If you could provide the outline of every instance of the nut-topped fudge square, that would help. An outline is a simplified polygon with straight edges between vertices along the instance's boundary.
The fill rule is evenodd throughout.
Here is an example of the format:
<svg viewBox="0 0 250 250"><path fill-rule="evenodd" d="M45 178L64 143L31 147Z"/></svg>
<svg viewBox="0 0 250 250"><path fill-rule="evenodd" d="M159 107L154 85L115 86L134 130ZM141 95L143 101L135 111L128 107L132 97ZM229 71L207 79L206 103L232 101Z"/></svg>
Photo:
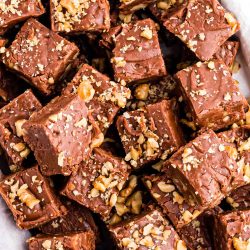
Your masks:
<svg viewBox="0 0 250 250"><path fill-rule="evenodd" d="M9 176L0 182L0 194L5 201L12 212L17 224L17 226L23 229L28 229L32 228L37 227L57 217L64 215L66 211L66 209L55 195L48 182L41 174L37 166L36 166Z"/></svg>
<svg viewBox="0 0 250 250"><path fill-rule="evenodd" d="M24 24L11 45L5 52L2 59L5 64L11 69L17 73L32 85L38 89L43 94L47 95L51 94L54 89L56 84L67 70L69 69L73 59L77 56L79 50L76 45L61 37L44 26L35 19L31 18Z"/></svg>
<svg viewBox="0 0 250 250"><path fill-rule="evenodd" d="M123 80L129 84L137 82L147 81L153 79L158 78L167 74L160 47L156 28L156 24L150 19L145 19L133 23L122 25L120 31L113 35L114 45L115 45L113 51L112 49L113 57L111 60L113 67L114 72L114 76L117 81L121 81Z"/></svg>
<svg viewBox="0 0 250 250"><path fill-rule="evenodd" d="M188 200L179 192L173 182L168 178L166 174L156 174L158 175L144 176L143 179L144 183L151 195L161 207L176 228L180 228L189 223L196 218L199 214L203 212L205 208L199 205L195 204L193 200L190 199Z"/></svg>
<svg viewBox="0 0 250 250"><path fill-rule="evenodd" d="M114 156L110 153L104 150L99 148L95 148L93 152L88 161L82 162L79 166L78 171L72 174L66 186L62 191L62 194L66 195L69 198L76 201L81 204L87 207L96 213L98 213L105 219L109 215L110 211L116 204L119 191L123 186L128 177L130 171L130 167L120 158Z"/></svg>
<svg viewBox="0 0 250 250"><path fill-rule="evenodd" d="M30 150L23 140L23 136L25 132L22 128L22 126L30 117L33 113L39 111L42 107L40 103L37 99L33 94L31 90L28 90L13 100L7 105L0 109L0 144L9 161L10 164L14 164L20 166L30 153Z"/></svg>
<svg viewBox="0 0 250 250"><path fill-rule="evenodd" d="M247 102L244 96L240 92L236 81L232 77L228 68L224 65L222 61L215 60L203 63L199 62L194 65L180 71L175 76L177 80L178 80L183 97L187 104L187 108L190 113L193 120L198 127L210 128L216 130L226 127L244 118L245 114L244 110L248 108Z"/></svg>
<svg viewBox="0 0 250 250"><path fill-rule="evenodd" d="M1 1L0 16L0 34L4 33L10 28L16 24L25 20L29 18L30 17L36 17L42 15L45 11L45 10L41 2L41 0L21 0L15 1L8 0L4 1Z"/></svg>
<svg viewBox="0 0 250 250"><path fill-rule="evenodd" d="M109 228L118 246L118 249L125 250L133 249L138 250L144 250L148 249L157 250L162 250L166 249L171 250L177 250L181 249L185 250L187 249L184 242L180 239L178 235L174 229L170 224L163 216L161 212L155 209L156 210L149 211L125 221L118 224Z"/></svg>
<svg viewBox="0 0 250 250"><path fill-rule="evenodd" d="M50 0L51 24L52 30L56 32L69 33L95 32L99 32L110 29L110 22L109 3L107 0L85 1L78 1L78 2L71 0Z"/></svg>
<svg viewBox="0 0 250 250"><path fill-rule="evenodd" d="M67 214L60 217L54 219L43 225L39 227L39 230L44 234L54 235L57 234L62 234L74 232L85 231L91 231L91 230L95 233L96 237L99 233L98 228L96 225L90 210L80 205L73 201L66 199L61 199L61 200L63 204L67 209L68 210Z"/></svg>
<svg viewBox="0 0 250 250"><path fill-rule="evenodd" d="M250 210L238 210L231 212L232 211L222 213L216 216L215 217L215 226L213 231L214 233L214 244L218 250L247 250L250 246Z"/></svg>
<svg viewBox="0 0 250 250"><path fill-rule="evenodd" d="M130 15L137 11L141 9L145 9L148 5L154 1L155 0L124 0L120 0L120 5L119 7L120 15Z"/></svg>
<svg viewBox="0 0 250 250"><path fill-rule="evenodd" d="M91 136L91 127L89 126L87 117L88 111L84 101L76 94L72 94L70 95L57 97L30 118L23 126L27 132L24 137L25 140L32 150L43 174L48 175L53 175L57 174L70 175L72 171L76 169L78 164L83 160L87 158L90 150Z"/></svg>
<svg viewBox="0 0 250 250"><path fill-rule="evenodd" d="M235 161L226 153L223 141L219 139L213 131L210 130L200 135L180 149L167 161L165 162L162 170L173 180L178 189L184 196L193 200L198 204L209 207L213 207L219 204L222 199L226 195L232 190L243 176L238 171L238 167Z"/></svg>
<svg viewBox="0 0 250 250"><path fill-rule="evenodd" d="M178 125L176 117L172 108L172 102L164 99L163 101L153 104L148 105L143 108L130 112L126 112L122 115L118 117L116 125L126 154L125 160L129 162L134 168L138 168L145 164L157 159L160 158L166 159L167 156L175 151L184 144L182 133Z"/></svg>
<svg viewBox="0 0 250 250"><path fill-rule="evenodd" d="M250 208L250 184L249 184L242 186L237 189L234 190L226 199L227 203L230 204L231 207L235 209L243 209Z"/></svg>
<svg viewBox="0 0 250 250"><path fill-rule="evenodd" d="M163 22L163 25L171 32L182 40L196 55L200 60L205 61L211 59L213 55L217 52L222 44L230 37L239 30L240 26L239 24L233 15L225 10L217 0L189 0L187 1L183 1L183 4L179 6L167 16Z"/></svg>
<svg viewBox="0 0 250 250"><path fill-rule="evenodd" d="M57 235L40 235L33 237L32 237L27 241L29 250L67 250L94 250L95 248L95 236L93 232L91 231L85 231L83 232L69 233Z"/></svg>
<svg viewBox="0 0 250 250"><path fill-rule="evenodd" d="M237 162L238 168L238 173L240 173L243 177L243 184L241 179L240 182L237 186L238 187L241 185L246 184L250 182L250 154L249 150L250 136L250 127L249 125L245 125L240 127L225 131L218 133L218 137L223 141L225 146L225 150L231 158Z"/></svg>
<svg viewBox="0 0 250 250"><path fill-rule="evenodd" d="M110 78L103 74L99 72L96 69L84 63L80 69L72 80L63 91L63 94L78 93L79 96L84 100L89 111L88 114L90 122L95 129L96 137L98 138L103 137L109 127L113 122L116 115L120 109L125 107L127 100L130 96L130 90L127 88L110 80ZM102 142L100 139L100 143Z"/></svg>

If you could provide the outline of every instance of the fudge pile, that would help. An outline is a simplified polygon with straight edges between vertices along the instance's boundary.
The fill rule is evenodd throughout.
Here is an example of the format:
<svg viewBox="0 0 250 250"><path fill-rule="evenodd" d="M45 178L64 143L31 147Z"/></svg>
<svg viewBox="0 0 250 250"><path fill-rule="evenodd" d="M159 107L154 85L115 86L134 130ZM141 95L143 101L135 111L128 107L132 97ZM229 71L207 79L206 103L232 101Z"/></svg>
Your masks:
<svg viewBox="0 0 250 250"><path fill-rule="evenodd" d="M240 28L236 18L221 6L217 0L123 0L117 1L95 0L5 0L0 2L0 144L1 149L0 164L4 176L0 183L0 194L12 213L18 227L30 231L33 236L26 242L29 250L91 250L95 249L154 250L250 250L250 116L249 105L233 76L239 66L235 59L240 44L234 35Z"/></svg>

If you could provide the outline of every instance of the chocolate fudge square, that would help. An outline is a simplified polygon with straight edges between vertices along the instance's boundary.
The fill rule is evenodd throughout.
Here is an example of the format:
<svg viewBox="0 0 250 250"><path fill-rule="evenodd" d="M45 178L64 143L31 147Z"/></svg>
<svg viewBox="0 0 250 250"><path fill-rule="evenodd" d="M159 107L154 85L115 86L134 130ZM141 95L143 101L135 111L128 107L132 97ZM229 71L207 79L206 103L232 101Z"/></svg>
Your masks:
<svg viewBox="0 0 250 250"><path fill-rule="evenodd" d="M162 209L164 214L166 214L176 228L181 228L192 221L203 212L205 208L199 205L195 204L192 199L187 199L179 192L174 184L171 179L170 180L166 174L159 174L155 175L147 176L142 177L145 184L151 195Z"/></svg>
<svg viewBox="0 0 250 250"><path fill-rule="evenodd" d="M23 229L29 229L37 227L57 217L61 216L65 214L67 210L66 209L55 195L48 182L41 174L39 171L38 166L33 167L28 169L14 174L6 177L5 179L0 182L0 194L12 212L17 224L17 226Z"/></svg>
<svg viewBox="0 0 250 250"><path fill-rule="evenodd" d="M222 139L221 141L213 131L210 130L200 135L180 149L168 160L164 164L162 171L166 173L173 181L178 189L185 197L193 199L196 203L209 208L213 207L219 204L222 199L236 186L235 184L241 176L238 172L238 166L234 160L230 158L226 151Z"/></svg>
<svg viewBox="0 0 250 250"><path fill-rule="evenodd" d="M187 249L184 242L180 239L178 235L174 229L166 219L164 218L162 213L157 210L153 210L144 213L138 216L136 216L126 221L120 223L116 225L109 228L118 246L118 249L126 250L133 249L139 250L154 249L164 250L165 249L172 250L181 249L185 250Z"/></svg>
<svg viewBox="0 0 250 250"><path fill-rule="evenodd" d="M68 200L62 200L62 202L68 210L67 214L62 216L58 218L56 218L43 225L39 227L39 230L44 234L54 235L57 234L62 234L74 232L85 231L93 231L96 236L99 232L92 215L90 211L86 208L72 201Z"/></svg>
<svg viewBox="0 0 250 250"><path fill-rule="evenodd" d="M33 237L32 237L27 241L29 250L61 250L65 249L70 250L94 250L95 248L95 235L90 231L86 231L84 232L80 232L56 235L40 235Z"/></svg>
<svg viewBox="0 0 250 250"><path fill-rule="evenodd" d="M128 177L130 171L130 167L120 158L114 156L110 153L106 151L99 148L95 148L92 155L90 156L89 160L80 164L77 172L73 172L67 184L63 190L62 189L62 194L88 208L92 210L92 211L101 215L103 219L107 218L111 210L115 205L117 201L117 197L119 192L122 188L124 184Z"/></svg>
<svg viewBox="0 0 250 250"><path fill-rule="evenodd" d="M223 141L225 146L225 150L228 154L230 158L234 159L237 163L238 167L238 173L242 176L238 183L237 187L241 186L250 182L250 154L249 150L250 132L250 127L249 125L245 125L237 128L218 133L218 137Z"/></svg>
<svg viewBox="0 0 250 250"><path fill-rule="evenodd" d="M235 59L236 56L239 48L240 43L237 41L226 41L219 49L214 55L214 58L223 61L225 65L231 69L232 69Z"/></svg>
<svg viewBox="0 0 250 250"><path fill-rule="evenodd" d="M31 17L37 17L45 13L45 10L40 0L21 0L17 2L11 1L12 0L9 0L1 2L0 15L0 35L4 33L10 28L16 24L25 20Z"/></svg>
<svg viewBox="0 0 250 250"><path fill-rule="evenodd" d="M63 91L63 94L78 93L79 96L84 100L89 111L88 115L90 122L95 129L96 138L104 137L104 135L109 127L113 122L116 115L120 109L125 107L128 98L130 98L130 90L127 88L110 80L110 78L94 69L94 68L84 63L80 69L72 80ZM102 141L100 139L99 145Z"/></svg>
<svg viewBox="0 0 250 250"><path fill-rule="evenodd" d="M1 109L0 110L0 144L4 152L8 159L10 164L14 164L20 167L25 159L26 159L30 152L29 148L23 140L23 136L25 132L22 128L22 126L30 117L33 113L38 111L43 107L34 95L31 90L28 90L13 100L8 104Z"/></svg>
<svg viewBox="0 0 250 250"><path fill-rule="evenodd" d="M238 210L230 212L232 211L225 212L215 216L215 226L213 231L214 233L214 244L218 250L235 250L248 249L250 245L250 210Z"/></svg>
<svg viewBox="0 0 250 250"><path fill-rule="evenodd" d="M184 144L184 141L181 130L178 125L176 117L172 108L172 102L164 99L163 101L153 104L148 105L143 108L130 112L126 112L122 115L118 117L116 125L126 154L125 160L129 162L135 168L139 168L143 165L159 158L166 159L167 156L175 151Z"/></svg>
<svg viewBox="0 0 250 250"><path fill-rule="evenodd" d="M4 54L2 60L9 68L18 74L33 86L37 88L42 94L47 95L51 94L55 88L56 83L63 77L65 71L69 70L71 62L77 55L79 50L76 45L61 37L44 26L35 19L31 18L24 24L11 45Z"/></svg>
<svg viewBox="0 0 250 250"><path fill-rule="evenodd" d="M234 190L226 199L227 203L230 204L231 207L235 209L243 209L250 208L250 184L249 184L242 186L237 189Z"/></svg>
<svg viewBox="0 0 250 250"><path fill-rule="evenodd" d="M174 10L169 13L163 22L163 25L172 33L183 41L196 55L201 61L205 61L211 59L225 41L239 30L240 26L239 24L233 15L225 10L217 0L190 0L182 2L184 3Z"/></svg>
<svg viewBox="0 0 250 250"><path fill-rule="evenodd" d="M57 97L30 118L24 125L24 127L27 132L24 137L25 140L32 150L43 174L48 176L57 174L70 175L72 171L77 169L77 165L83 160L87 158L90 150L89 146L91 142L91 132L89 127L87 115L88 111L84 101L76 94L72 94L70 95Z"/></svg>
<svg viewBox="0 0 250 250"><path fill-rule="evenodd" d="M187 108L195 124L199 127L209 128L216 130L226 127L234 123L239 121L245 117L244 109L248 109L248 105L246 99L240 92L236 81L233 79L229 70L221 61L213 60L205 63L199 62L194 65L182 70L178 72L175 76L179 84L182 95L187 104Z"/></svg>
<svg viewBox="0 0 250 250"><path fill-rule="evenodd" d="M50 0L51 24L52 30L56 32L69 33L97 32L101 32L110 28L110 16L109 12L110 8L108 0L84 1L80 1L76 2L72 0L62 0L64 1L56 0Z"/></svg>
<svg viewBox="0 0 250 250"><path fill-rule="evenodd" d="M156 28L156 24L150 19L144 19L134 23L126 24L122 25L120 31L113 36L114 44L114 48L112 51L113 56L111 60L113 67L115 80L119 82L123 80L129 84L137 82L147 81L158 78L167 74L161 51L160 47Z"/></svg>

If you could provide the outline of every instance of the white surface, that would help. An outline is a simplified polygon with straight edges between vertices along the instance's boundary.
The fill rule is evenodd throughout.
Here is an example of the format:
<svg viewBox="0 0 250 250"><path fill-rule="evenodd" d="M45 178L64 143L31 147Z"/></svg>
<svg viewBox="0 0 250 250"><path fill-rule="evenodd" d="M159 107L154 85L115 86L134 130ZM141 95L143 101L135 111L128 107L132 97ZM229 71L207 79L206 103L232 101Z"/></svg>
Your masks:
<svg viewBox="0 0 250 250"><path fill-rule="evenodd" d="M241 50L243 53L244 59L241 52L237 59L241 65L241 70L233 77L240 82L240 88L242 92L246 97L250 98L250 16L248 12L250 11L250 0L222 0L223 5L228 9L233 12L241 24L241 30L238 34L241 40ZM4 203L0 197L0 250L21 250L25 249L25 241L30 235L28 231L20 230L15 226L12 216ZM248 63L249 68L245 65Z"/></svg>

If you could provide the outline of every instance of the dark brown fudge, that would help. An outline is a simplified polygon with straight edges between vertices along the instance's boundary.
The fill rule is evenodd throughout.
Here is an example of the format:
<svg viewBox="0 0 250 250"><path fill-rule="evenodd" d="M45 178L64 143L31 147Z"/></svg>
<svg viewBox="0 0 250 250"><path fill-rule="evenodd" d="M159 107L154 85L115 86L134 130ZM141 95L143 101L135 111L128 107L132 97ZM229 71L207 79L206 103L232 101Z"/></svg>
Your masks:
<svg viewBox="0 0 250 250"><path fill-rule="evenodd" d="M165 163L162 170L172 179L180 192L186 197L192 199L202 206L211 208L219 204L222 199L226 195L234 188L236 187L236 183L244 183L243 177L241 173L238 173L238 167L236 161L229 157L226 151L222 140L219 139L213 131L210 130L200 135L180 149L167 161Z"/></svg>
<svg viewBox="0 0 250 250"><path fill-rule="evenodd" d="M80 33L88 31L89 32L99 32L110 29L110 24L109 3L107 0L85 1L80 1L76 2L67 0L59 1L61 0L50 0L51 22L51 26L53 31L57 32L68 33Z"/></svg>
<svg viewBox="0 0 250 250"><path fill-rule="evenodd" d="M214 233L214 244L216 250L247 250L250 246L250 210L239 210L231 212L232 211L221 213L215 217L215 226L213 231Z"/></svg>
<svg viewBox="0 0 250 250"><path fill-rule="evenodd" d="M215 60L203 63L199 62L194 65L180 71L175 75L177 80L178 80L183 97L187 104L187 108L191 115L193 120L198 127L210 128L217 130L228 126L244 118L245 114L244 110L249 108L246 100L240 92L236 81L233 79L229 70L221 61Z"/></svg>
<svg viewBox="0 0 250 250"><path fill-rule="evenodd" d="M73 59L77 56L79 50L76 45L66 40L50 30L34 19L32 17L24 24L11 45L4 54L2 59L5 64L44 94L47 95L51 94L54 89L57 82L64 74L69 69Z"/></svg>
<svg viewBox="0 0 250 250"><path fill-rule="evenodd" d="M88 209L74 202L69 200L65 201L63 200L62 202L68 210L67 214L55 219L54 219L38 228L44 234L62 234L81 231L93 231L95 235L99 235L98 229L91 213Z"/></svg>
<svg viewBox="0 0 250 250"><path fill-rule="evenodd" d="M0 144L10 163L19 166L21 166L25 158L26 159L30 152L30 150L23 140L23 136L25 132L22 128L22 126L29 118L34 112L39 111L42 107L40 103L37 99L33 94L31 90L28 90L16 98L7 105L0 109Z"/></svg>
<svg viewBox="0 0 250 250"><path fill-rule="evenodd" d="M111 60L113 66L114 74L115 79L119 82L123 80L129 84L137 82L147 81L153 79L158 78L167 74L161 51L160 47L156 28L156 24L150 19L144 19L134 23L126 24L122 25L119 32L112 36L115 45L112 51L113 57Z"/></svg>
<svg viewBox="0 0 250 250"><path fill-rule="evenodd" d="M70 175L72 171L77 169L79 163L88 157L90 149L91 137L91 128L88 122L88 110L83 100L76 94L69 94L71 95L57 97L30 118L24 125L24 127L27 132L24 137L25 140L32 150L43 174L48 175L53 175L57 174Z"/></svg>
<svg viewBox="0 0 250 250"><path fill-rule="evenodd" d="M24 170L9 176L0 182L0 194L5 201L12 212L17 224L17 226L23 229L30 229L41 225L57 217L64 215L66 211L66 209L59 200L54 194L48 182L41 174L37 166Z"/></svg>
<svg viewBox="0 0 250 250"><path fill-rule="evenodd" d="M119 5L120 14L125 15L133 14L136 11L141 9L145 9L148 5L154 1L155 0L120 0L120 7Z"/></svg>
<svg viewBox="0 0 250 250"><path fill-rule="evenodd" d="M30 17L36 17L42 15L45 11L45 10L40 0L19 0L16 2L9 0L1 2L0 15L0 35L4 33L10 28L16 24L25 20L29 18Z"/></svg>
<svg viewBox="0 0 250 250"><path fill-rule="evenodd" d="M92 67L84 63L80 69L72 80L63 91L63 94L78 93L80 97L84 100L89 111L88 114L89 121L93 127L94 133L93 137L96 137L96 141L99 138L100 141L97 146L99 146L101 142L101 138L104 139L104 135L109 127L113 122L116 115L120 109L125 107L127 100L130 96L130 90L127 88L110 80L110 78L103 74L102 74Z"/></svg>
<svg viewBox="0 0 250 250"><path fill-rule="evenodd" d="M178 235L174 229L167 220L163 217L162 213L157 210L151 210L153 211L146 212L129 220L120 223L114 226L110 227L110 230L119 248L119 249L126 250L132 249L141 250L151 249L158 250L162 250L166 249L171 250L185 250L187 249L184 242L180 239Z"/></svg>
<svg viewBox="0 0 250 250"><path fill-rule="evenodd" d="M144 183L152 196L163 210L163 211L168 217L176 228L180 228L189 223L197 217L200 213L204 211L203 207L195 204L193 200L187 200L176 188L173 182L164 174L156 174L158 175L144 176L143 179Z"/></svg>
<svg viewBox="0 0 250 250"><path fill-rule="evenodd" d="M169 99L175 95L176 86L176 82L172 76L168 75L168 76L164 77L159 81L155 82L145 83L140 84L137 86L135 88L132 92L132 96L131 100L128 101L126 107L129 110L135 110L143 107L149 104L157 103L158 102L165 99Z"/></svg>
<svg viewBox="0 0 250 250"><path fill-rule="evenodd" d="M249 153L250 145L250 126L248 125L244 125L246 126L243 126L226 131L219 133L218 136L223 141L225 146L225 150L231 158L237 162L238 168L238 172L243 176L244 184L246 184L250 182L250 151ZM243 185L241 182L237 187L241 185Z"/></svg>
<svg viewBox="0 0 250 250"><path fill-rule="evenodd" d="M250 208L250 184L248 184L241 187L240 187L232 192L226 199L226 200L230 205L232 208L237 209L241 209Z"/></svg>
<svg viewBox="0 0 250 250"><path fill-rule="evenodd" d="M117 128L126 153L125 160L129 162L134 168L138 168L145 164L157 159L160 158L166 159L167 156L178 149L184 142L181 131L178 125L176 117L172 109L172 101L163 100L163 101L153 104L148 105L135 111L127 112L117 118Z"/></svg>
<svg viewBox="0 0 250 250"><path fill-rule="evenodd" d="M237 41L226 41L219 49L214 55L214 58L217 59L218 59L224 62L226 66L227 66L231 69L234 63L235 59L236 56L239 48L240 43Z"/></svg>
<svg viewBox="0 0 250 250"><path fill-rule="evenodd" d="M129 175L130 167L120 158L114 156L108 152L103 150L99 148L94 149L92 154L87 162L82 162L79 166L78 171L73 173L67 183L66 187L62 190L62 194L75 201L87 207L93 211L100 214L104 219L108 217L110 211L115 205L117 201L118 193L122 188Z"/></svg>
<svg viewBox="0 0 250 250"><path fill-rule="evenodd" d="M230 37L239 30L240 26L239 24L233 15L225 10L217 0L189 0L183 2L183 4L179 6L174 10L169 13L163 22L163 25L171 32L182 40L196 55L200 60L205 61L211 59L215 53L219 50L220 46Z"/></svg>
<svg viewBox="0 0 250 250"><path fill-rule="evenodd" d="M55 235L40 235L31 238L27 241L29 250L67 250L94 250L95 248L95 236L92 231L84 231L86 232L81 232L65 234Z"/></svg>
<svg viewBox="0 0 250 250"><path fill-rule="evenodd" d="M190 223L182 227L178 232L180 236L185 242L189 248L191 250L210 250L214 249L213 246L213 238L212 234L214 223L214 216L222 212L222 211L223 210L218 207L213 208L215 209L210 209L205 211Z"/></svg>

